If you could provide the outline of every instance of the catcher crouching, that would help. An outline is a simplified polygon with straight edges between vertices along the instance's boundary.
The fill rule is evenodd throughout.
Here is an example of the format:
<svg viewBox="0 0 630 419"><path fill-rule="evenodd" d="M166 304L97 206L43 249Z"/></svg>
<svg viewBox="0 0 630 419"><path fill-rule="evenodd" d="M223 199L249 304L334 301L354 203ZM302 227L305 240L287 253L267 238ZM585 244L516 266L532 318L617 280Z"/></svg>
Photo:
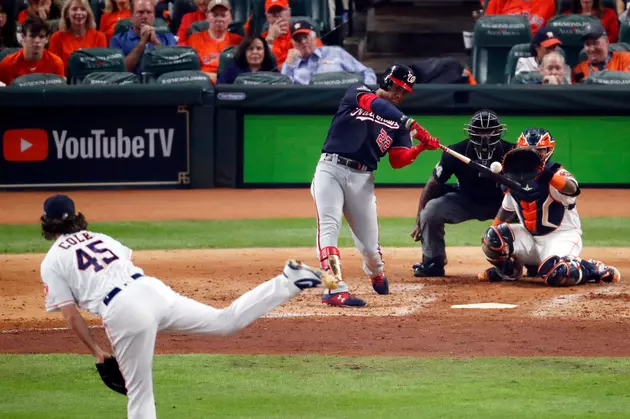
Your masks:
<svg viewBox="0 0 630 419"><path fill-rule="evenodd" d="M534 128L523 131L517 142L517 148L506 154L502 165L505 175L521 183L524 187L519 191L507 189L500 209L491 227L487 229L482 239L482 247L487 259L493 266L479 274L479 279L491 282L520 279L525 265L537 265L537 274L549 286L569 286L592 282L617 282L622 278L618 269L596 260L584 260L580 258L582 247L582 233L580 220L576 207L576 199L580 192L579 185L573 175L563 168L561 164L550 160L555 148L555 140L546 129ZM516 212L519 222L514 224L507 224Z"/></svg>

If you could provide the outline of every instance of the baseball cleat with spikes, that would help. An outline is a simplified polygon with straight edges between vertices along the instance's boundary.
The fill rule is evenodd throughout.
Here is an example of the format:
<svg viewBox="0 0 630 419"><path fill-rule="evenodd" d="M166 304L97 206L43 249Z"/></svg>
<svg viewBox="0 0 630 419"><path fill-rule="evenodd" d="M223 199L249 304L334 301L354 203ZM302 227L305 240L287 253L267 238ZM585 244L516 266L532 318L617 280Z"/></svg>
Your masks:
<svg viewBox="0 0 630 419"><path fill-rule="evenodd" d="M337 288L337 281L335 277L324 271L309 266L297 260L288 260L283 271L284 276L294 283L299 288L302 290L309 288L314 288L322 286L328 289L333 290Z"/></svg>

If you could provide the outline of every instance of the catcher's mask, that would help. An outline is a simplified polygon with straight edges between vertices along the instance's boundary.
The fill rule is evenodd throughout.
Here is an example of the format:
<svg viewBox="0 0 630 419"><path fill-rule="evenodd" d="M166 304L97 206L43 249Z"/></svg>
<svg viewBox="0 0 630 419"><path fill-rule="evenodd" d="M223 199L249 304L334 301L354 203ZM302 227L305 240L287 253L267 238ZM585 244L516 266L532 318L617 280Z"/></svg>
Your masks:
<svg viewBox="0 0 630 419"><path fill-rule="evenodd" d="M469 140L472 144L478 158L485 166L492 157L495 149L506 129L506 125L501 123L497 114L489 109L483 109L474 114L469 124L466 124L464 130L467 132Z"/></svg>
<svg viewBox="0 0 630 419"><path fill-rule="evenodd" d="M517 147L534 147L537 151L541 158L543 165L545 165L554 152L555 148L555 141L548 130L541 128L531 128L523 131L520 135L517 141Z"/></svg>

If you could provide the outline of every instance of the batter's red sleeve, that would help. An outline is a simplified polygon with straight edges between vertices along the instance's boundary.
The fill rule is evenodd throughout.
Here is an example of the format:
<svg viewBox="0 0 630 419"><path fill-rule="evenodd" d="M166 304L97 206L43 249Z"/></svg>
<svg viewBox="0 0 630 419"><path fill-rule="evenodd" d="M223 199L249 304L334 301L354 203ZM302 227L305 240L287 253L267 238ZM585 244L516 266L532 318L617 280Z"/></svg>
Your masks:
<svg viewBox="0 0 630 419"><path fill-rule="evenodd" d="M369 112L373 112L371 105L374 100L378 98L379 97L375 94L371 93L362 93L358 99L358 105L363 109Z"/></svg>
<svg viewBox="0 0 630 419"><path fill-rule="evenodd" d="M404 167L412 163L417 157L424 149L420 143L410 148L397 147L389 149L389 157L390 165L395 169Z"/></svg>

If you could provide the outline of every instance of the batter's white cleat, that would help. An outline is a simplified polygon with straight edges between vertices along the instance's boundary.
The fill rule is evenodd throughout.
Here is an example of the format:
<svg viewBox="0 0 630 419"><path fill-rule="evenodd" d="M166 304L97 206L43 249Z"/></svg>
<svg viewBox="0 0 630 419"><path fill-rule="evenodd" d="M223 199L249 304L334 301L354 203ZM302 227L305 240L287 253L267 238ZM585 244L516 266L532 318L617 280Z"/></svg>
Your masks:
<svg viewBox="0 0 630 419"><path fill-rule="evenodd" d="M336 278L330 274L322 270L311 267L297 260L288 260L282 273L299 288L302 290L309 288L314 288L322 286L328 289L334 290L338 287Z"/></svg>

